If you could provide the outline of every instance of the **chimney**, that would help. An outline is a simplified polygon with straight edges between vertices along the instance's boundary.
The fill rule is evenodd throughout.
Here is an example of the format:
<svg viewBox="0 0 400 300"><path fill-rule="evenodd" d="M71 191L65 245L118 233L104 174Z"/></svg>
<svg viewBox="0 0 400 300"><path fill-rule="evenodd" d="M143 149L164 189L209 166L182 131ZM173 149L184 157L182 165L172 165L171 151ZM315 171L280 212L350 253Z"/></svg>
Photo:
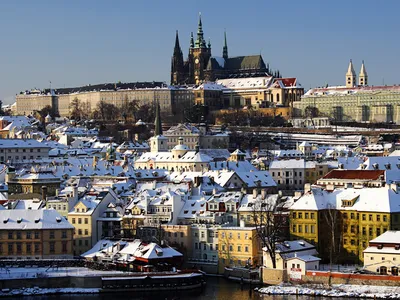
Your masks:
<svg viewBox="0 0 400 300"><path fill-rule="evenodd" d="M45 201L47 197L47 193L48 191L47 186L43 186L41 187L42 193L42 200Z"/></svg>
<svg viewBox="0 0 400 300"><path fill-rule="evenodd" d="M311 191L311 184L310 183L306 183L304 186L304 192L305 194Z"/></svg>
<svg viewBox="0 0 400 300"><path fill-rule="evenodd" d="M255 188L253 190L253 198L256 198L258 194L258 190L259 189Z"/></svg>
<svg viewBox="0 0 400 300"><path fill-rule="evenodd" d="M397 195L398 191L398 184L396 183L392 183L391 182L390 187Z"/></svg>
<svg viewBox="0 0 400 300"><path fill-rule="evenodd" d="M266 197L266 193L267 195L266 190L267 189L262 189L261 192L261 196L263 201Z"/></svg>
<svg viewBox="0 0 400 300"><path fill-rule="evenodd" d="M74 185L73 188L72 196L74 200L75 204L78 200L78 189L77 185Z"/></svg>

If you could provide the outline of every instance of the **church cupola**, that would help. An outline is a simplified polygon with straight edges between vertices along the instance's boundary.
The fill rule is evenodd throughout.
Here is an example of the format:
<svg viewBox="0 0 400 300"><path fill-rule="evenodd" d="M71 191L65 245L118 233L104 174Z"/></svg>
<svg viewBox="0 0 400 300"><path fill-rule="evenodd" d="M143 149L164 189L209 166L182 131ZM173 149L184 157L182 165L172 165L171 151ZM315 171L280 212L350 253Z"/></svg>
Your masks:
<svg viewBox="0 0 400 300"><path fill-rule="evenodd" d="M354 87L356 84L356 74L354 70L353 64L351 58L350 60L347 73L346 74L346 87L349 88Z"/></svg>
<svg viewBox="0 0 400 300"><path fill-rule="evenodd" d="M185 144L184 146L183 139L184 141L183 137L180 137L178 140L178 145L176 145L171 151L173 160L174 159L179 159L183 157L189 150L189 149Z"/></svg>
<svg viewBox="0 0 400 300"><path fill-rule="evenodd" d="M223 51L223 55L222 55L225 60L229 59L228 58L228 48L227 44L226 31L224 33L224 42Z"/></svg>
<svg viewBox="0 0 400 300"><path fill-rule="evenodd" d="M364 62L363 60L362 63L361 69L359 75L359 85L362 86L367 86L368 84L368 77Z"/></svg>

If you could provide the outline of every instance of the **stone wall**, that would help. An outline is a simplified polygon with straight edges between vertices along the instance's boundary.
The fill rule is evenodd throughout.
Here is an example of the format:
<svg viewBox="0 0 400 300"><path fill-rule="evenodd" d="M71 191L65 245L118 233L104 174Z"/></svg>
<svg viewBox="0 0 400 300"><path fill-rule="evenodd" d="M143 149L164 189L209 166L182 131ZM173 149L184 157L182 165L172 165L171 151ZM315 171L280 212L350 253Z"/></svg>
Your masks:
<svg viewBox="0 0 400 300"><path fill-rule="evenodd" d="M302 276L302 283L314 283L329 284L329 280L331 284L342 284L365 285L391 286L398 286L400 283L400 276L382 275L358 274L347 273L323 272L319 272L307 271L306 274Z"/></svg>
<svg viewBox="0 0 400 300"><path fill-rule="evenodd" d="M261 267L262 277L262 282L265 284L273 284L271 285L280 284L281 282L285 282L288 280L287 271L288 270L282 269L274 269L263 267Z"/></svg>

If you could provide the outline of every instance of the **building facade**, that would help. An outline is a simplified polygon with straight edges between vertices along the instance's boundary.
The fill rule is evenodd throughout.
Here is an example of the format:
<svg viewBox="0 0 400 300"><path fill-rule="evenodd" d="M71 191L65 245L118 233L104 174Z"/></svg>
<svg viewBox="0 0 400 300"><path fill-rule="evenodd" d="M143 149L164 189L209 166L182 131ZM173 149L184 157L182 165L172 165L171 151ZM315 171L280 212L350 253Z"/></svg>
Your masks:
<svg viewBox="0 0 400 300"><path fill-rule="evenodd" d="M27 210L18 209L14 210L0 210L0 218L2 221L2 225L0 229L0 257L7 259L71 259L73 256L73 226L64 218L54 210Z"/></svg>

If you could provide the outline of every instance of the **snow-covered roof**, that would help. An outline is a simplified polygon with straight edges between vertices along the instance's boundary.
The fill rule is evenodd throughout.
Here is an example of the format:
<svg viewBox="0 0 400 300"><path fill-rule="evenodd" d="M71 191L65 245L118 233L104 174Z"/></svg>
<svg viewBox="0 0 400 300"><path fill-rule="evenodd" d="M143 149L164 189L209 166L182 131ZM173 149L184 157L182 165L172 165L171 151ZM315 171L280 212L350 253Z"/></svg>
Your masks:
<svg viewBox="0 0 400 300"><path fill-rule="evenodd" d="M33 229L73 229L74 227L63 217L55 210L28 210L20 209L14 210L0 210L0 220L2 229L26 230Z"/></svg>
<svg viewBox="0 0 400 300"><path fill-rule="evenodd" d="M288 160L275 160L271 162L269 168L271 169L269 170L276 169L302 169L305 167L305 163L304 159L290 159Z"/></svg>
<svg viewBox="0 0 400 300"><path fill-rule="evenodd" d="M388 243L399 244L400 246L400 231L388 230L390 231L387 231L382 234L374 239L370 240L370 243L384 243L382 244ZM400 253L400 250L397 251Z"/></svg>
<svg viewBox="0 0 400 300"><path fill-rule="evenodd" d="M41 148L50 149L50 147L33 139L0 139L0 149L19 148Z"/></svg>
<svg viewBox="0 0 400 300"><path fill-rule="evenodd" d="M388 184L384 187L379 187L369 188L365 187L361 189L353 188L338 188L332 191L328 191L318 187L313 187L310 192L306 193L295 202L290 208L292 210L314 210L335 209L364 212L400 212L400 194L396 193ZM342 200L355 200L354 205L342 207Z"/></svg>
<svg viewBox="0 0 400 300"><path fill-rule="evenodd" d="M299 255L295 256L294 256L287 259L288 261L290 260L297 259L305 262L309 262L318 261L322 259L312 255L303 255L297 256Z"/></svg>

